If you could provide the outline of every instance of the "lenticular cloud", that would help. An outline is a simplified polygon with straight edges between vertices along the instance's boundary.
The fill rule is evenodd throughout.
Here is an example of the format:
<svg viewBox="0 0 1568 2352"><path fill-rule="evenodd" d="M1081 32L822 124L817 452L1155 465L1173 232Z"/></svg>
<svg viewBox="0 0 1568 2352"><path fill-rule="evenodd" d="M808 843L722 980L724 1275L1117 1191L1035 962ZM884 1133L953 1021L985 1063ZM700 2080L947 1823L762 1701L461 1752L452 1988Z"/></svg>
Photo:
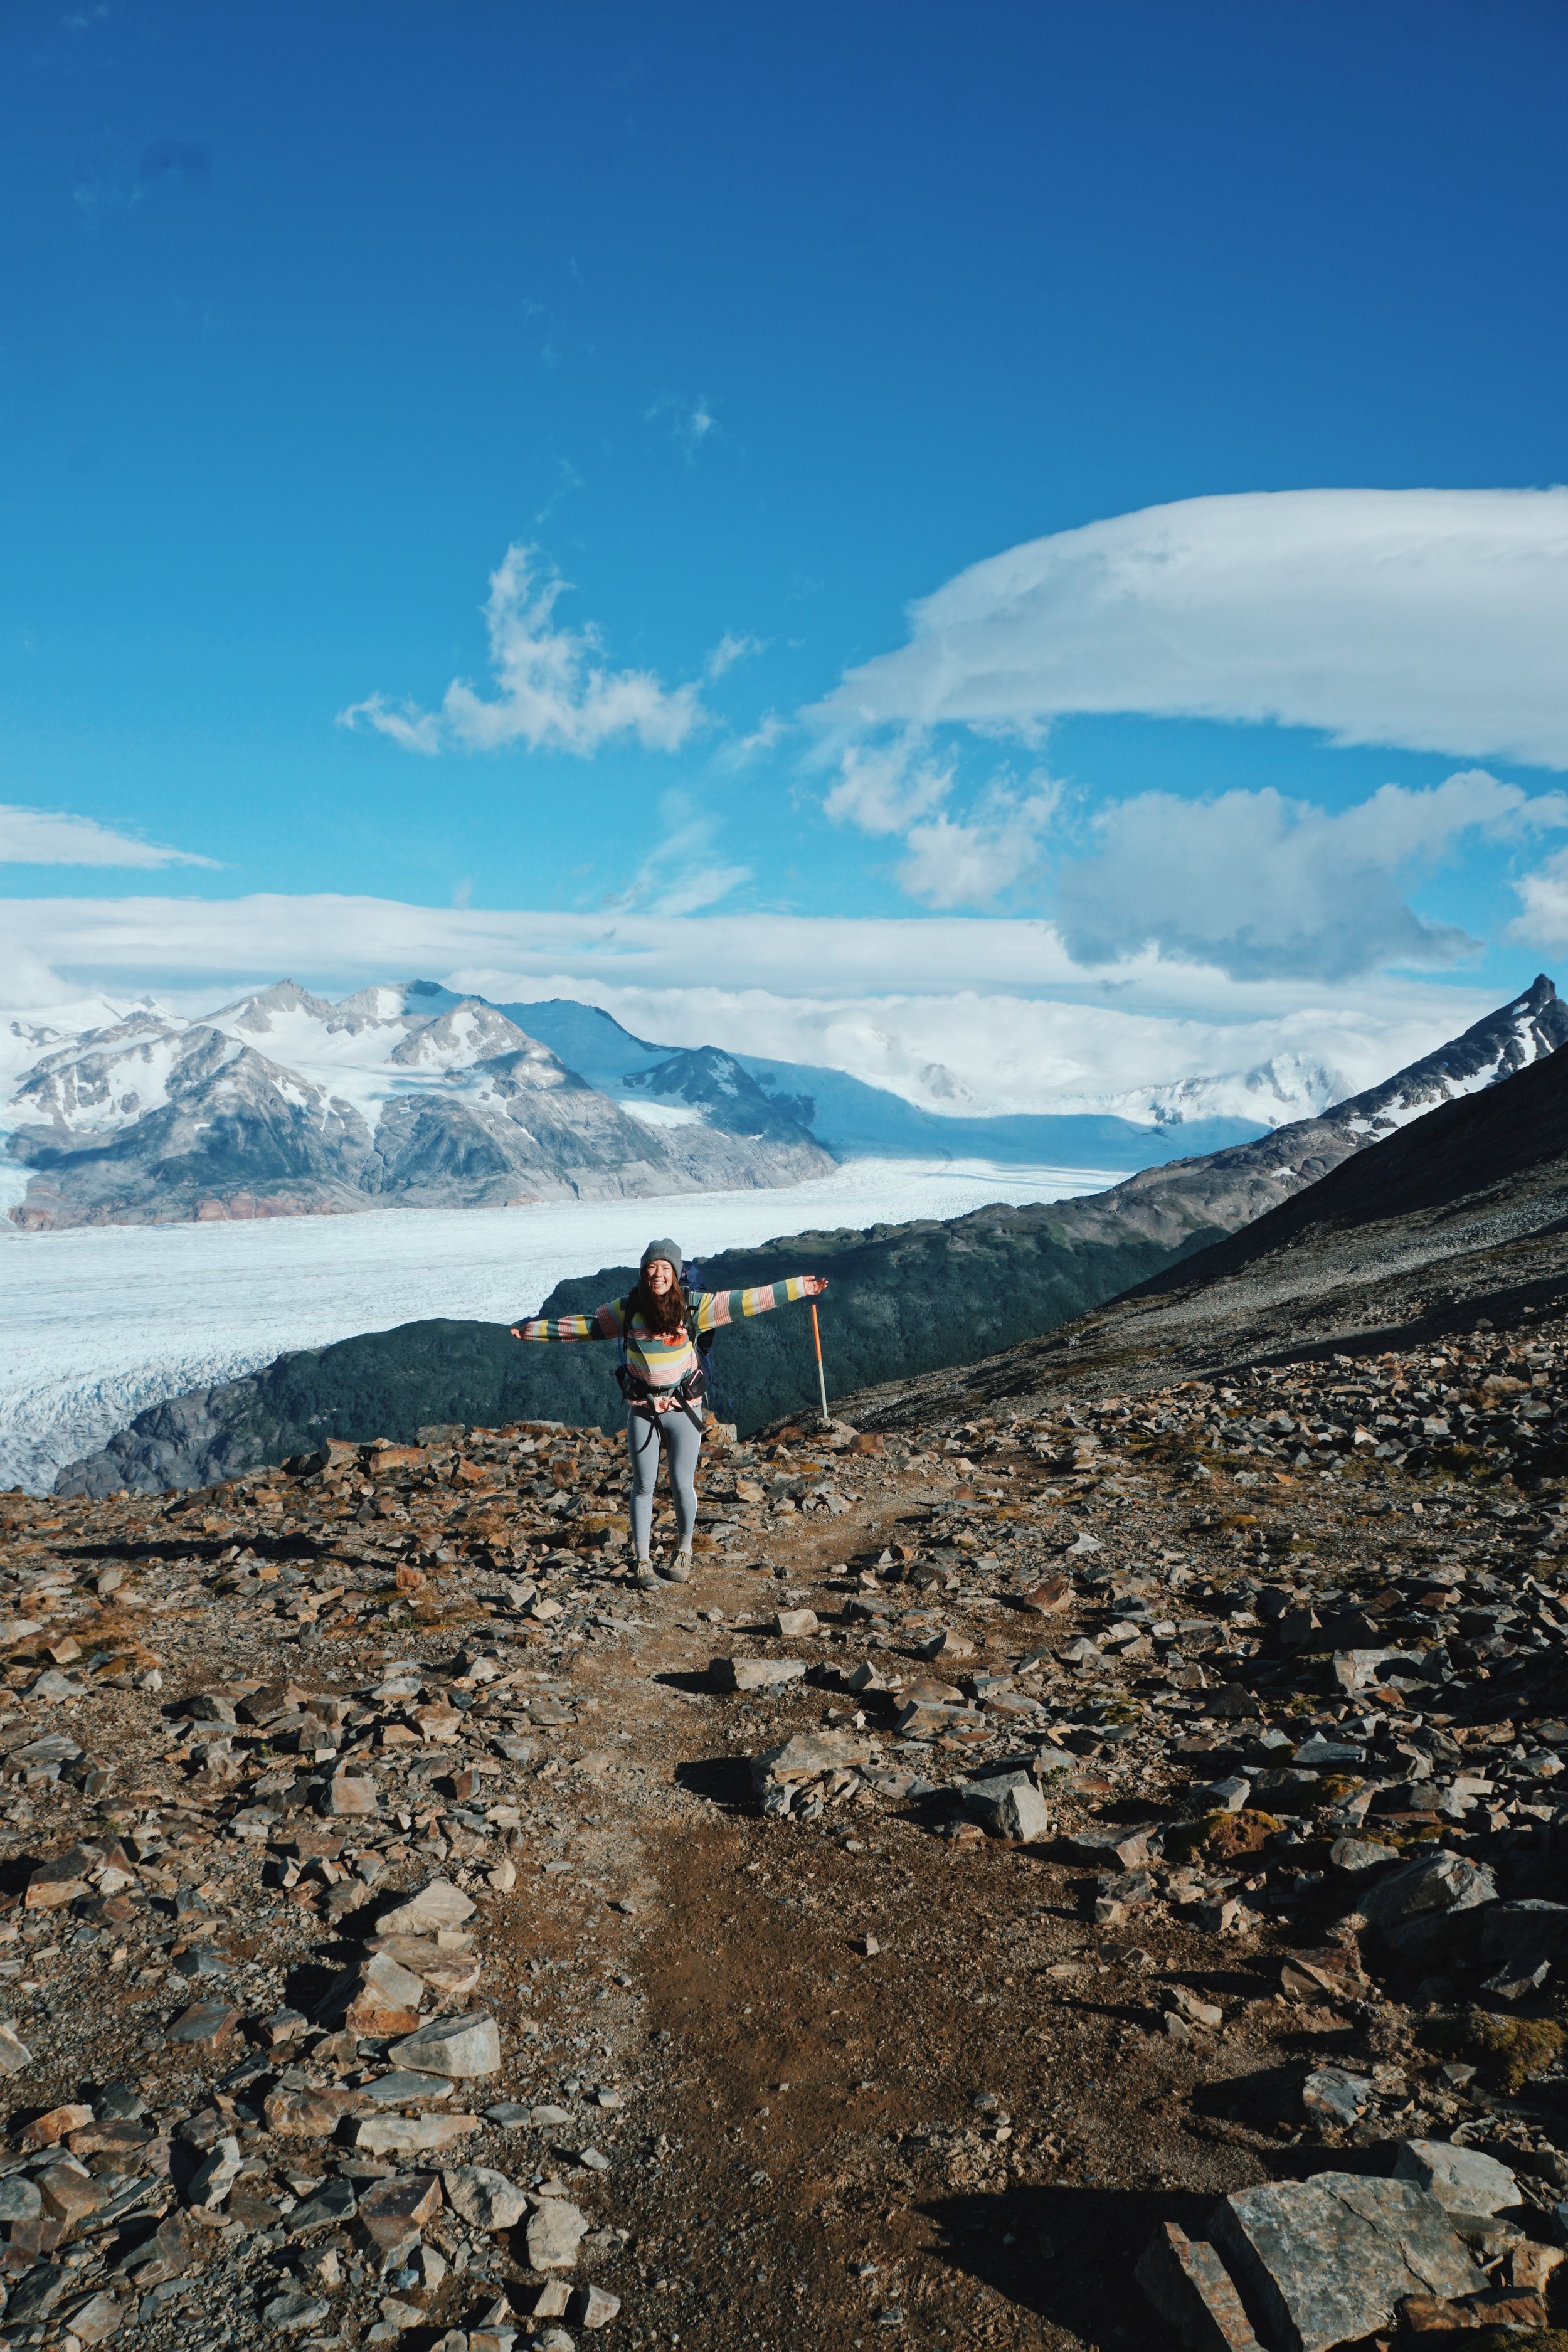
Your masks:
<svg viewBox="0 0 1568 2352"><path fill-rule="evenodd" d="M851 671L813 715L834 730L954 722L1025 730L1066 713L1125 712L1306 725L1338 740L1568 765L1568 488L1541 490L1310 490L1205 498L1162 506L1037 540L971 567L912 609L910 642Z"/></svg>

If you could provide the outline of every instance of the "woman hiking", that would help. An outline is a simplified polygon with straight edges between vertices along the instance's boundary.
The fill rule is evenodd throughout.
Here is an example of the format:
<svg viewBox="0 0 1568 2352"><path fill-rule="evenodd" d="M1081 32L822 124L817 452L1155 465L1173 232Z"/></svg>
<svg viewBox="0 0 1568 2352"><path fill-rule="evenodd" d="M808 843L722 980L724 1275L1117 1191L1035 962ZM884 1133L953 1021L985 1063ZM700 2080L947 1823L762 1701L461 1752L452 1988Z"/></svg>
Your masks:
<svg viewBox="0 0 1568 2352"><path fill-rule="evenodd" d="M696 1335L826 1291L826 1278L809 1274L756 1288L700 1293L689 1299L680 1281L681 1252L673 1239L651 1241L641 1255L638 1283L627 1297L605 1303L592 1315L526 1318L511 1328L512 1337L522 1341L616 1340L622 1348L616 1376L628 1403L627 1437L633 1480L631 1512L637 1583L647 1590L658 1582L651 1562L651 1529L654 1493L661 1448L668 1451L677 1519L677 1550L660 1572L670 1582L689 1579L697 1507L695 1482L705 1422L705 1378L695 1342Z"/></svg>

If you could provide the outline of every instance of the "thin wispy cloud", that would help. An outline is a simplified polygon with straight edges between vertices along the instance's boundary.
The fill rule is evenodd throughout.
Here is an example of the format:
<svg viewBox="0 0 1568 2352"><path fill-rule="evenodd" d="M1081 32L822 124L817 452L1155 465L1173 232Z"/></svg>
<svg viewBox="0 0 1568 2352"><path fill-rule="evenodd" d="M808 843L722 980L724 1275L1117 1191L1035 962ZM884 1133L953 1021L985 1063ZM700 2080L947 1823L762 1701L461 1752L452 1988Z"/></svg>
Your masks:
<svg viewBox="0 0 1568 2352"><path fill-rule="evenodd" d="M689 464L692 464L700 449L722 429L706 396L689 397L663 394L644 412L644 423L666 426Z"/></svg>
<svg viewBox="0 0 1568 2352"><path fill-rule="evenodd" d="M709 656L704 666L704 675L710 681L716 680L738 663L754 657L763 650L763 641L751 635L740 635L727 632Z"/></svg>
<svg viewBox="0 0 1568 2352"><path fill-rule="evenodd" d="M671 915L690 916L718 905L751 878L750 866L724 861L717 851L718 828L713 817L682 791L665 792L660 800L661 835L627 888L606 901L611 907L631 910L657 908Z"/></svg>
<svg viewBox="0 0 1568 2352"><path fill-rule="evenodd" d="M1325 730L1333 740L1568 767L1568 488L1540 490L1306 490L1202 498L1131 513L1034 541L973 566L911 608L909 643L852 669L811 716L834 734L949 723L1027 734L1066 713L1121 712L1279 723Z"/></svg>
<svg viewBox="0 0 1568 2352"><path fill-rule="evenodd" d="M100 824L93 818L0 803L0 866L12 865L155 868L177 864L215 868L219 862L201 855L150 842Z"/></svg>
<svg viewBox="0 0 1568 2352"><path fill-rule="evenodd" d="M377 731L411 751L431 756L447 750L497 751L515 746L589 755L616 738L631 738L649 751L678 751L707 719L694 683L668 688L651 671L613 668L604 659L601 635L591 624L575 630L556 624L553 608L569 585L537 549L513 543L491 579L485 614L494 690L487 695L464 679L454 679L436 711L375 693L339 713L340 724Z"/></svg>

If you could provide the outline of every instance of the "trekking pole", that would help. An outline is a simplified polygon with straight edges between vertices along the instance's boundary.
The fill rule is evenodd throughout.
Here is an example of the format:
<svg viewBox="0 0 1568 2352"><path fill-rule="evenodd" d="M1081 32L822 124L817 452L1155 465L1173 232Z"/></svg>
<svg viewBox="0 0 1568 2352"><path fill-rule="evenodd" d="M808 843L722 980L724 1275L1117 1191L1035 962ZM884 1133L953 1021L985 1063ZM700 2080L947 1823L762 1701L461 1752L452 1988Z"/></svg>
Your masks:
<svg viewBox="0 0 1568 2352"><path fill-rule="evenodd" d="M814 1299L811 1303L811 1315L822 1418L825 1424L830 1420L826 1388L820 1332L816 1305Z"/></svg>

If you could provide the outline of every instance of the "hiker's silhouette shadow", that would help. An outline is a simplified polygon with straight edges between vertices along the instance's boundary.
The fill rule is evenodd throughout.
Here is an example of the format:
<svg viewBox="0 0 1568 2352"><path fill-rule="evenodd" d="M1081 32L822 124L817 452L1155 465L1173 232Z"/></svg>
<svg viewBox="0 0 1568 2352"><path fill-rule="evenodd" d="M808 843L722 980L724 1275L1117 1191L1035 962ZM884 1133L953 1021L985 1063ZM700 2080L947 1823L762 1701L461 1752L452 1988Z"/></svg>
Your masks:
<svg viewBox="0 0 1568 2352"><path fill-rule="evenodd" d="M923 2202L920 2209L932 2223L932 2256L1089 2345L1121 2339L1142 2346L1173 2344L1136 2283L1133 2269L1161 2221L1173 2221L1190 2234L1198 2232L1214 2200L1205 2196L1018 2184L1003 2190L954 2194Z"/></svg>
<svg viewBox="0 0 1568 2352"><path fill-rule="evenodd" d="M749 1759L743 1755L686 1760L677 1765L674 1777L678 1786L729 1811L754 1813L758 1805L751 1777Z"/></svg>

